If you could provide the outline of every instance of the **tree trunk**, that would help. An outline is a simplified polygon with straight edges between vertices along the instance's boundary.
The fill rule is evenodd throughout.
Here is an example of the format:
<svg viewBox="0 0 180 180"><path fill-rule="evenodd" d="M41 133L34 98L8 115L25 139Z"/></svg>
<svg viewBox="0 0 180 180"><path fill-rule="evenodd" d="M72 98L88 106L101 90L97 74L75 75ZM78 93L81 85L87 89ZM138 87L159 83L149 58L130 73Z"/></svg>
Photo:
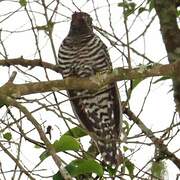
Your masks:
<svg viewBox="0 0 180 180"><path fill-rule="evenodd" d="M180 61L180 31L178 27L177 20L177 4L176 0L155 0L155 9L159 18L160 23L160 27L164 43L167 51L169 63L173 63L176 61ZM180 114L180 73L178 73L177 76L172 79L173 83L174 97L176 105L176 109L179 114Z"/></svg>

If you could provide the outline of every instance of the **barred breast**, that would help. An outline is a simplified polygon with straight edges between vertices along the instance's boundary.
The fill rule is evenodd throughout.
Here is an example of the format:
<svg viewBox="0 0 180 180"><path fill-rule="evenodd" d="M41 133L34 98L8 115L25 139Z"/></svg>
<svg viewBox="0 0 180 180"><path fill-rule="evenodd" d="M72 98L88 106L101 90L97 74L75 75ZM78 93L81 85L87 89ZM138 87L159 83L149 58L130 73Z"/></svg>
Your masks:
<svg viewBox="0 0 180 180"><path fill-rule="evenodd" d="M103 158L106 163L114 164L118 164L119 148L119 142L118 142L120 130L120 123L119 119L121 115L118 91L115 83L110 85L102 89L97 92L91 92L87 90L79 91L73 91L75 90L68 91L68 93L74 113L75 113L80 123L90 134L95 141L100 152ZM106 70L112 68L108 52L106 47L99 37L94 34L91 34L86 36L79 38L66 37L63 42L59 50L58 56L59 60L59 66L61 70L63 77L66 78L71 76L76 77L88 77L98 72Z"/></svg>

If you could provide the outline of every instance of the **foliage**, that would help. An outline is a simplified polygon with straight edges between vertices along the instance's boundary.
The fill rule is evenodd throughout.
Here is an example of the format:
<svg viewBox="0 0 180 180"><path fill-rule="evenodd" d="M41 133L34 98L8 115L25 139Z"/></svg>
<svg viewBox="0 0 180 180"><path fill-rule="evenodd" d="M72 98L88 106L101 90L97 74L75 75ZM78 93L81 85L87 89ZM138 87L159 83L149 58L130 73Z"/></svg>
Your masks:
<svg viewBox="0 0 180 180"><path fill-rule="evenodd" d="M166 165L164 161L157 161L159 162L154 161L152 164L151 171L152 175L155 177L162 179L164 179L166 174Z"/></svg>
<svg viewBox="0 0 180 180"><path fill-rule="evenodd" d="M101 177L103 174L103 169L101 165L95 161L90 159L77 159L79 160L75 160L70 163L65 167L72 177L76 177L80 175L87 175L92 173L96 173L97 175ZM63 179L60 173L58 172L57 174L53 176L53 180L59 180Z"/></svg>
<svg viewBox="0 0 180 180"><path fill-rule="evenodd" d="M26 6L27 4L27 0L19 0L20 5L22 6Z"/></svg>
<svg viewBox="0 0 180 180"><path fill-rule="evenodd" d="M134 12L136 7L136 3L129 1L125 1L121 3L118 3L119 8L120 7L123 7L124 11L125 18L126 17L127 17Z"/></svg>
<svg viewBox="0 0 180 180"><path fill-rule="evenodd" d="M3 134L3 138L7 140L8 141L10 141L12 138L12 134L9 132Z"/></svg>
<svg viewBox="0 0 180 180"><path fill-rule="evenodd" d="M127 169L131 178L135 176L133 176L134 174L134 168L135 168L133 163L127 159L125 159L125 166Z"/></svg>
<svg viewBox="0 0 180 180"><path fill-rule="evenodd" d="M66 151L70 150L77 151L80 149L80 144L72 137L68 135L64 135L62 136L61 136L59 140L56 140L53 144L53 146L57 153L58 152ZM40 156L41 161L42 161L48 157L49 155L48 151L44 151Z"/></svg>
<svg viewBox="0 0 180 180"><path fill-rule="evenodd" d="M75 138L80 138L86 136L87 134L84 129L83 129L79 127L75 127L71 129L64 134L67 135L71 136Z"/></svg>

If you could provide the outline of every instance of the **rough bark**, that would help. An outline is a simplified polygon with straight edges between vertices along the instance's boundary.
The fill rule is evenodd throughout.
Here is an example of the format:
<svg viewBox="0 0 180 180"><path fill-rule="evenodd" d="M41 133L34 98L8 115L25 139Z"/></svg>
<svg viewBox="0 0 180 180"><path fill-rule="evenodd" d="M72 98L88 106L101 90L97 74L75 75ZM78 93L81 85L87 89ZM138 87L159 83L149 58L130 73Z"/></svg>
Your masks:
<svg viewBox="0 0 180 180"><path fill-rule="evenodd" d="M174 63L175 61L179 61L180 53L180 31L178 27L177 20L177 4L176 0L155 0L155 7L157 14L159 18L160 23L160 27L164 43L167 51L169 63ZM180 76L177 76L171 80L173 80L174 97L176 105L177 112L180 114Z"/></svg>
<svg viewBox="0 0 180 180"><path fill-rule="evenodd" d="M6 95L12 97L20 97L24 95L32 94L37 93L41 93L50 91L55 90L69 90L73 89L80 90L84 89L93 90L95 91L104 86L111 83L122 80L130 80L134 79L150 77L155 76L167 76L169 77L178 76L180 67L180 61L177 62L172 64L162 65L157 65L150 67L143 67L132 69L115 68L112 72L102 73L100 73L91 77L87 78L67 78L63 80L58 80L46 81L36 82L21 84L14 84L10 81L9 81L4 85L0 88L0 94Z"/></svg>

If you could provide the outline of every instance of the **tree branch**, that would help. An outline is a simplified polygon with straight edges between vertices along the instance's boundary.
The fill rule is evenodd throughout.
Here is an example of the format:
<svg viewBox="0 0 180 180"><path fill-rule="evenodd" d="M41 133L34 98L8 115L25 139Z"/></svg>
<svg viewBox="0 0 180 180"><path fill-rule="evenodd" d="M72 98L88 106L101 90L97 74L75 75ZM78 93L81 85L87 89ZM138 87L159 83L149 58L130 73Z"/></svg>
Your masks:
<svg viewBox="0 0 180 180"><path fill-rule="evenodd" d="M61 160L56 154L56 152L54 148L46 136L41 126L38 122L27 109L27 108L19 103L13 99L7 96L5 96L1 94L0 96L0 100L8 105L13 106L20 110L20 111L24 113L24 114L27 118L34 126L37 130L41 139L45 144L49 153L52 157L57 166L58 167L61 174L64 178L66 180L70 180L72 179L68 172L67 171L62 165Z"/></svg>
<svg viewBox="0 0 180 180"><path fill-rule="evenodd" d="M135 123L148 138L151 139L151 140L159 151L160 152L158 158L160 160L169 158L167 159L170 159L180 170L180 159L174 154L170 152L165 144L164 144L162 139L157 138L150 129L149 130L141 120L130 110L130 109L126 108L125 107L124 112L129 118L131 120Z"/></svg>
<svg viewBox="0 0 180 180"><path fill-rule="evenodd" d="M35 180L35 178L33 178L31 174L25 169L18 159L17 159L13 156L14 155L10 153L12 152L8 151L9 150L5 147L4 147L2 143L0 141L0 148L13 160L20 170L21 172L27 175L27 178L28 176L30 180Z"/></svg>
<svg viewBox="0 0 180 180"><path fill-rule="evenodd" d="M86 89L95 91L111 83L122 80L130 80L134 79L150 77L155 76L166 76L171 77L180 76L179 73L180 65L180 61L174 62L176 63L165 65L156 65L149 67L150 66L141 68L143 67L132 69L115 68L112 72L101 73L97 73L99 74L86 78L77 78L73 77L71 78L67 78L63 80L58 80L46 81L30 83L23 84L19 84L7 83L0 88L0 94L2 94L14 97L19 97L23 95L26 95L36 93L41 93L50 91L55 90L68 90L72 89L79 90Z"/></svg>
<svg viewBox="0 0 180 180"><path fill-rule="evenodd" d="M6 60L0 59L0 66L8 66L19 65L25 67L26 67L30 66L31 68L38 67L38 66L41 67L47 68L60 73L60 68L57 66L53 64L46 62L42 62L42 60L38 59L31 60L27 59L25 59L22 57L18 58L15 58Z"/></svg>

